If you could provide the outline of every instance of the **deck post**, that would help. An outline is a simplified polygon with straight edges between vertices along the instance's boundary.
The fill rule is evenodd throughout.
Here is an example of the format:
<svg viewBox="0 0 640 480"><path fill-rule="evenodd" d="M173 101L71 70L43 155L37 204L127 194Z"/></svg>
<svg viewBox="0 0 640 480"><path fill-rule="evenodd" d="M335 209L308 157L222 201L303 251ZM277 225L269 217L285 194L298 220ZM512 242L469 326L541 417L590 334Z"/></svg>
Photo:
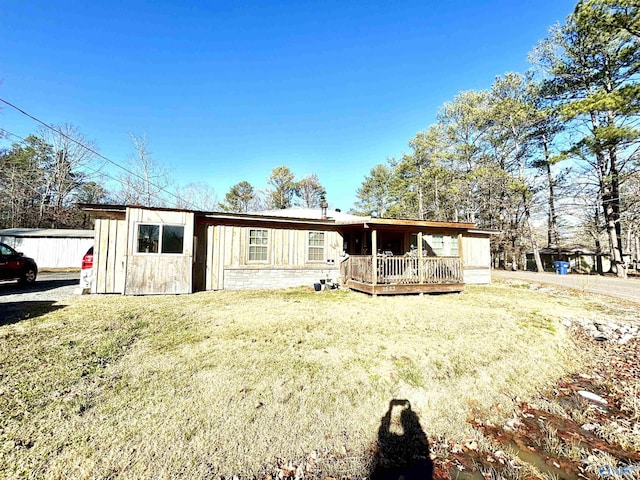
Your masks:
<svg viewBox="0 0 640 480"><path fill-rule="evenodd" d="M377 283L377 230L373 229L371 233L372 253L372 284L375 286Z"/></svg>
<svg viewBox="0 0 640 480"><path fill-rule="evenodd" d="M424 283L424 276L425 276L423 260L423 235L420 231L417 236L418 260L418 264L419 280L420 284Z"/></svg>

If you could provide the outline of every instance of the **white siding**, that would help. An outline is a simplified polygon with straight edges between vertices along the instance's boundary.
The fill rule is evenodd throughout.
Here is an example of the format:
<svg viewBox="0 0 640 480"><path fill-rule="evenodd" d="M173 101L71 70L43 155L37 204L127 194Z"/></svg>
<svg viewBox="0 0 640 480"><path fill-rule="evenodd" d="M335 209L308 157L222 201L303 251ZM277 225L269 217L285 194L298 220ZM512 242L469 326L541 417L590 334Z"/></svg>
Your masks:
<svg viewBox="0 0 640 480"><path fill-rule="evenodd" d="M38 266L39 270L50 268L76 268L80 269L83 257L87 251L93 244L93 238L72 238L50 237L39 237L31 236L27 237L1 236L0 241L7 244L19 252L22 252L26 256L33 258Z"/></svg>
<svg viewBox="0 0 640 480"><path fill-rule="evenodd" d="M463 265L468 268L490 268L491 264L490 245L490 241L488 237L474 236L468 236L464 235L462 239L462 251Z"/></svg>
<svg viewBox="0 0 640 480"><path fill-rule="evenodd" d="M487 284L491 283L491 268L490 241L488 236L481 236L465 235L462 239L462 250L461 254L463 264L464 282L468 284Z"/></svg>

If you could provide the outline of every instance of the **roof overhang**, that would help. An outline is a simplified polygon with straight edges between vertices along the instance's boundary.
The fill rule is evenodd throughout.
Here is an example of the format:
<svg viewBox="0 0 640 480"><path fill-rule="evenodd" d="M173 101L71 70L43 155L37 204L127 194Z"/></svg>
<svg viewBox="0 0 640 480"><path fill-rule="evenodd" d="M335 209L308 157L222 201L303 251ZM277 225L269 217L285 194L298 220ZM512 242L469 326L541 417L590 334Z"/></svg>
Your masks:
<svg viewBox="0 0 640 480"><path fill-rule="evenodd" d="M498 235L502 233L502 232L497 230L483 229L477 229L473 228L468 230L468 233L472 234L487 235Z"/></svg>
<svg viewBox="0 0 640 480"><path fill-rule="evenodd" d="M310 219L272 216L262 216L258 214L233 214L213 212L208 213L196 212L197 217L206 219L221 223L230 223L245 224L249 223L262 224L280 224L306 226L315 226L336 227L339 223L329 219L324 220L318 219Z"/></svg>
<svg viewBox="0 0 640 480"><path fill-rule="evenodd" d="M71 229L53 229L31 228L13 228L11 229L6 229L0 230L0 236L24 238L32 237L37 238L93 238L95 233L93 230Z"/></svg>
<svg viewBox="0 0 640 480"><path fill-rule="evenodd" d="M239 224L283 225L303 227L323 227L333 229L341 227L360 227L364 229L411 229L417 231L421 229L432 229L453 230L483 235L492 235L500 232L476 229L474 223L429 221L404 219L388 219L368 217L362 217L354 219L335 220L331 218L325 219L297 218L289 216L263 215L256 213L247 213L209 212L181 209L158 207L148 207L133 205L78 204L79 208L97 216L112 218L121 218L125 215L128 208L138 208L157 211L182 212L193 212L197 219L202 219L217 223Z"/></svg>
<svg viewBox="0 0 640 480"><path fill-rule="evenodd" d="M557 248L549 247L545 247L538 250L539 254L546 255L555 255L559 254L564 255L599 255L598 253L592 250L585 248L562 248L564 247ZM533 251L528 251L527 254L533 254Z"/></svg>
<svg viewBox="0 0 640 480"><path fill-rule="evenodd" d="M465 230L473 229L476 225L472 223L452 222L428 221L419 220L397 219L391 219L371 218L364 223L372 228L376 226L394 226L405 227L428 228L458 229Z"/></svg>
<svg viewBox="0 0 640 480"><path fill-rule="evenodd" d="M141 209L154 211L177 212L187 212L194 213L196 218L209 220L213 222L233 224L245 224L249 223L262 224L283 224L305 226L316 226L335 227L338 223L331 219L318 219L296 218L283 216L281 217L273 215L265 216L253 213L249 214L221 212L207 212L194 210L159 207L150 207L134 205L116 205L94 204L78 204L79 209L103 218L120 218L126 214L127 209Z"/></svg>
<svg viewBox="0 0 640 480"><path fill-rule="evenodd" d="M82 210L92 214L101 218L118 219L124 219L126 215L126 211L127 207L123 205L92 204L77 203L77 206Z"/></svg>

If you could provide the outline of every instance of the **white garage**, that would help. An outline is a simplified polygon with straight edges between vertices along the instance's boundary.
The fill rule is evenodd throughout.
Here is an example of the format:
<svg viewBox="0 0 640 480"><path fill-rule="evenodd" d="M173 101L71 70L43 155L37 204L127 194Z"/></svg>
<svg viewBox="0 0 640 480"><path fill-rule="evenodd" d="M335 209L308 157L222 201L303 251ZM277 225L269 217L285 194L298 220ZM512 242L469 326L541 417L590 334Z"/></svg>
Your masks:
<svg viewBox="0 0 640 480"><path fill-rule="evenodd" d="M0 230L0 242L4 243L36 261L39 270L51 268L81 268L82 258L89 248L93 246L94 230L60 229L37 229L16 228Z"/></svg>

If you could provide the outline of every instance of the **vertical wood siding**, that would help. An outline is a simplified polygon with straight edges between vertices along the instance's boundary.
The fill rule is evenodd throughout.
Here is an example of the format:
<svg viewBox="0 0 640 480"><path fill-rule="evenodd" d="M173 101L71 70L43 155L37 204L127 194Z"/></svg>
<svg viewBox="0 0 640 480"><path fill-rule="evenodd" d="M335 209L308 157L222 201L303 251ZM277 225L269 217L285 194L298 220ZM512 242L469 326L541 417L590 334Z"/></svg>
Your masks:
<svg viewBox="0 0 640 480"><path fill-rule="evenodd" d="M97 219L95 225L94 250L93 280L91 289L92 293L123 293L125 284L127 232L125 220L103 219Z"/></svg>
<svg viewBox="0 0 640 480"><path fill-rule="evenodd" d="M144 294L184 294L193 292L193 256L194 216L193 212L148 210L137 208L129 208L127 214L128 243L127 248L127 266L126 273L125 294L139 295ZM136 237L137 227L139 223L178 225L184 226L184 239L183 254L136 254Z"/></svg>
<svg viewBox="0 0 640 480"><path fill-rule="evenodd" d="M464 235L462 241L462 249L464 272L464 281L468 284L487 284L491 283L491 269L490 242L489 238L480 236Z"/></svg>
<svg viewBox="0 0 640 480"><path fill-rule="evenodd" d="M469 236L465 235L462 239L462 252L463 264L465 267L486 268L490 268L491 264L489 238L478 236Z"/></svg>
<svg viewBox="0 0 640 480"><path fill-rule="evenodd" d="M325 231L325 261L319 262L308 262L308 231L291 229L267 228L269 241L267 258L267 262L249 261L249 230L262 227L245 227L221 225L208 226L207 238L209 242L207 248L207 275L206 288L210 290L222 289L224 285L225 270L243 269L267 270L272 269L312 269L324 270L328 269L326 260L331 259L335 262L332 267L338 268L343 244L341 235L334 231Z"/></svg>

